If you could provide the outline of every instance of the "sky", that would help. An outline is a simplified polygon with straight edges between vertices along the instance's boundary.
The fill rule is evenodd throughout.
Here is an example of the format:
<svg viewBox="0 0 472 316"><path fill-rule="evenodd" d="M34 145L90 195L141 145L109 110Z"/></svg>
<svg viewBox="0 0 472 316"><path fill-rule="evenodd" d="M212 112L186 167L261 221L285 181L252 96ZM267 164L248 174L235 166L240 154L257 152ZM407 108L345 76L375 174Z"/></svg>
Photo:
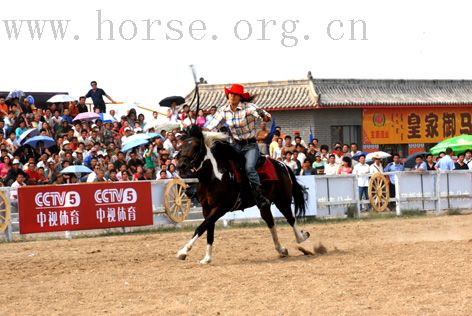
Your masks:
<svg viewBox="0 0 472 316"><path fill-rule="evenodd" d="M315 78L472 79L470 44L472 21L469 16L471 7L466 1L443 2L437 1L295 1L153 1L40 1L25 0L3 2L0 14L0 39L2 62L0 81L0 90L49 91L65 91L76 97L87 93L91 80L96 80L105 91L117 101L141 103L150 106L156 105L160 99L170 95L187 95L193 88L194 82L189 65L194 64L198 75L213 84L304 79L310 70ZM55 37L47 20L69 20L63 37ZM44 25L41 39L31 37L28 20L39 20L39 25ZM13 22L21 26L16 38L12 28ZM354 25L354 36L351 38L351 20L357 21ZM114 29L110 38L110 26Z"/></svg>

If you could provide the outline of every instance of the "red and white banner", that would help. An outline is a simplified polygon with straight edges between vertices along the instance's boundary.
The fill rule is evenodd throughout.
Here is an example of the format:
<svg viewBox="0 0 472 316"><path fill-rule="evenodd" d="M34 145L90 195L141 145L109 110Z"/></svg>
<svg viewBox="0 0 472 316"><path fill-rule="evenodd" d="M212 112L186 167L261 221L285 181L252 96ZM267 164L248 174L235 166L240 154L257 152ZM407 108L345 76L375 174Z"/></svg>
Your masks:
<svg viewBox="0 0 472 316"><path fill-rule="evenodd" d="M46 232L97 229L120 227L152 225L153 220L151 186L150 182L125 182L117 183L107 182L103 183L45 186L26 186L18 189L19 224L21 234Z"/></svg>

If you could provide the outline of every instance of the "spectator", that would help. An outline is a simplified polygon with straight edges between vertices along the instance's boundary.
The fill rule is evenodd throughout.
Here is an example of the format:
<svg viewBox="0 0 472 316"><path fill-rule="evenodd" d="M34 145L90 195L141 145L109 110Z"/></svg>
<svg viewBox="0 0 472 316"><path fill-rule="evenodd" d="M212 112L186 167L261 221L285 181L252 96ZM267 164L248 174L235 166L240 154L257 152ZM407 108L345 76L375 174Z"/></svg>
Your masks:
<svg viewBox="0 0 472 316"><path fill-rule="evenodd" d="M282 160L282 156L283 142L282 138L279 137L277 140L277 147L274 148L272 159L273 157L273 159L281 161Z"/></svg>
<svg viewBox="0 0 472 316"><path fill-rule="evenodd" d="M325 166L328 162L329 156L329 147L326 145L321 145L320 148L321 162L322 160L325 164Z"/></svg>
<svg viewBox="0 0 472 316"><path fill-rule="evenodd" d="M2 158L2 163L0 163L0 178L3 180L1 181L5 180L11 168L11 158L7 155Z"/></svg>
<svg viewBox="0 0 472 316"><path fill-rule="evenodd" d="M164 170L162 170L159 172L159 176L157 180L163 180L168 179L167 174L168 173Z"/></svg>
<svg viewBox="0 0 472 316"><path fill-rule="evenodd" d="M14 204L17 204L18 200L18 188L24 186L26 186L26 183L24 182L25 178L23 174L20 173L16 175L16 180L11 184L10 197L10 202Z"/></svg>
<svg viewBox="0 0 472 316"><path fill-rule="evenodd" d="M299 130L295 130L294 133L294 141L291 143L294 145L300 144L304 147L306 147L307 146L305 142L301 137L301 134Z"/></svg>
<svg viewBox="0 0 472 316"><path fill-rule="evenodd" d="M292 160L292 152L287 150L284 156L285 156L285 160L283 162L290 168L295 172L296 168L297 170L297 165L295 161Z"/></svg>
<svg viewBox="0 0 472 316"><path fill-rule="evenodd" d="M19 160L15 158L13 161L12 166L7 175L5 181L6 186L11 186L11 185L15 180L16 182L17 176L18 174L22 174L24 178L26 178L26 174L24 172L20 167L20 162Z"/></svg>
<svg viewBox="0 0 472 316"><path fill-rule="evenodd" d="M94 109L97 108L99 109L101 113L106 113L106 107L105 103L103 99L104 96L109 99L112 103L116 103L103 89L99 88L97 88L97 82L93 80L90 84L92 88L89 90L85 96L86 98L91 97L94 105Z"/></svg>
<svg viewBox="0 0 472 316"><path fill-rule="evenodd" d="M368 199L368 191L369 179L368 175L370 172L369 166L365 163L365 155L361 154L359 157L359 163L354 166L353 170L353 174L357 175L358 179L359 201L363 200L363 198ZM360 208L362 211L363 207L363 204L360 204ZM369 208L370 206L366 207Z"/></svg>
<svg viewBox="0 0 472 316"><path fill-rule="evenodd" d="M306 153L306 158L310 160L311 164L313 164L315 160L316 154L319 152L316 149L314 144L313 143L309 143L311 144L308 144L308 149Z"/></svg>
<svg viewBox="0 0 472 316"><path fill-rule="evenodd" d="M299 152L296 150L293 152L292 159L296 164L296 169L295 167L294 172L297 176L299 174L302 166L302 164L298 158Z"/></svg>
<svg viewBox="0 0 472 316"><path fill-rule="evenodd" d="M472 170L472 151L470 150L466 150L465 152L465 156L464 163L468 165L469 169Z"/></svg>
<svg viewBox="0 0 472 316"><path fill-rule="evenodd" d="M342 158L342 165L338 168L337 173L338 174L351 174L352 172L352 165L351 158L346 156Z"/></svg>
<svg viewBox="0 0 472 316"><path fill-rule="evenodd" d="M295 149L295 145L292 145L291 137L292 136L289 135L285 136L285 144L283 148L282 149L282 154L285 158L285 154L286 152L290 152L292 153Z"/></svg>
<svg viewBox="0 0 472 316"><path fill-rule="evenodd" d="M329 155L328 163L324 165L324 173L327 175L336 175L339 167L339 165L335 163L336 159L336 158L334 154L330 154L332 155Z"/></svg>
<svg viewBox="0 0 472 316"><path fill-rule="evenodd" d="M177 102L172 102L170 107L167 112L167 116L169 120L169 121L173 122L177 122L178 118Z"/></svg>
<svg viewBox="0 0 472 316"><path fill-rule="evenodd" d="M351 157L355 157L354 156L359 154L362 153L358 150L358 146L357 143L351 143L350 148L351 148L351 152L350 153Z"/></svg>
<svg viewBox="0 0 472 316"><path fill-rule="evenodd" d="M469 170L469 166L464 162L465 156L465 154L464 153L460 153L459 155L458 153L458 158L456 164L455 162L455 166L454 170Z"/></svg>
<svg viewBox="0 0 472 316"><path fill-rule="evenodd" d="M427 170L430 171L434 171L436 170L435 166L436 166L435 162L433 160L433 155L431 154L427 154L426 161Z"/></svg>
<svg viewBox="0 0 472 316"><path fill-rule="evenodd" d="M27 175L27 184L31 185L35 185L37 184L39 179L39 175L36 169L35 164L33 159L33 162L28 164L28 167L26 171L25 172Z"/></svg>
<svg viewBox="0 0 472 316"><path fill-rule="evenodd" d="M269 146L269 156L273 158L274 156L274 151L279 147L278 140L280 138L279 136L280 134L276 131L275 130L273 137L272 136L272 141Z"/></svg>
<svg viewBox="0 0 472 316"><path fill-rule="evenodd" d="M422 156L417 156L415 160L415 165L412 169L412 171L418 172L422 172L427 171L427 165L424 161Z"/></svg>
<svg viewBox="0 0 472 316"><path fill-rule="evenodd" d="M79 113L89 112L88 106L87 106L86 102L86 98L85 96L81 96L79 99L79 102L77 106L77 109Z"/></svg>
<svg viewBox="0 0 472 316"><path fill-rule="evenodd" d="M215 115L217 111L217 107L216 106L212 106L210 109L209 113L206 117L206 122L208 122L213 119L213 118Z"/></svg>
<svg viewBox="0 0 472 316"><path fill-rule="evenodd" d="M454 170L455 166L451 156L453 155L453 152L451 148L447 148L446 151L446 152L441 159L437 162L436 167L437 170L445 171L450 170ZM441 152L440 155L441 157Z"/></svg>
<svg viewBox="0 0 472 316"><path fill-rule="evenodd" d="M305 175L314 175L316 174L316 170L313 168L309 159L305 159L302 166L300 173L300 175L304 176Z"/></svg>
<svg viewBox="0 0 472 316"><path fill-rule="evenodd" d="M267 130L266 126L266 122L262 121L260 124L260 128L257 132L255 137L257 142L260 153L260 154L265 155L267 155L267 146L266 142L268 135L269 137L269 133Z"/></svg>
<svg viewBox="0 0 472 316"><path fill-rule="evenodd" d="M380 157L378 155L373 157L374 162L370 167L370 173L373 174L380 172L378 173L383 173L383 168L382 166Z"/></svg>
<svg viewBox="0 0 472 316"><path fill-rule="evenodd" d="M5 98L4 96L0 96L0 118L3 118L8 116L8 112L9 112L8 106L5 102Z"/></svg>
<svg viewBox="0 0 472 316"><path fill-rule="evenodd" d="M325 164L321 159L321 155L320 152L317 152L315 155L315 160L312 164L312 166L315 170L318 175L324 174L324 170Z"/></svg>
<svg viewBox="0 0 472 316"><path fill-rule="evenodd" d="M205 118L203 110L200 109L197 115L196 121L196 125L200 127L204 127L204 126L206 122L206 118Z"/></svg>
<svg viewBox="0 0 472 316"><path fill-rule="evenodd" d="M404 171L404 166L400 162L400 156L398 153L394 153L393 156L393 162L391 162L385 167L384 171L387 172L399 172ZM395 195L396 189L395 191L396 175L394 174L390 174L389 177L390 182L389 180L390 197L395 197Z"/></svg>
<svg viewBox="0 0 472 316"><path fill-rule="evenodd" d="M105 173L102 169L98 168L97 170L96 168L96 176L94 180L92 181L95 182L106 182L107 180L105 178Z"/></svg>
<svg viewBox="0 0 472 316"><path fill-rule="evenodd" d="M170 165L169 163L168 170L169 174L170 172L171 177L175 179L178 178L179 178L179 176L175 166L175 164L171 163Z"/></svg>

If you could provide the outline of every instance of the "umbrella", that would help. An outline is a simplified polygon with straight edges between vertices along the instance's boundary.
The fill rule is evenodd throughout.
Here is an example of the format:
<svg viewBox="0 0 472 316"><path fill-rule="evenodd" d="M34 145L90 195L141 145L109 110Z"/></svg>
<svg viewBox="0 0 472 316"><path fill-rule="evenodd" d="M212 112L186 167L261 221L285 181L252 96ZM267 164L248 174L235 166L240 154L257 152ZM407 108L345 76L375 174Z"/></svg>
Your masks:
<svg viewBox="0 0 472 316"><path fill-rule="evenodd" d="M183 97L179 96L171 96L166 98L165 98L159 102L159 105L163 107L170 107L173 102L176 102L177 105L181 105L181 104L185 103L185 99Z"/></svg>
<svg viewBox="0 0 472 316"><path fill-rule="evenodd" d="M138 139L128 142L126 142L124 146L121 149L122 152L126 152L134 148L148 143L148 139Z"/></svg>
<svg viewBox="0 0 472 316"><path fill-rule="evenodd" d="M356 161L359 161L360 156L362 155L366 156L370 153L366 152L359 152L353 156L352 159Z"/></svg>
<svg viewBox="0 0 472 316"><path fill-rule="evenodd" d="M28 136L35 136L39 135L40 131L40 130L36 128L32 128L27 130L20 135L18 139L18 143L21 145L25 140Z"/></svg>
<svg viewBox="0 0 472 316"><path fill-rule="evenodd" d="M72 165L65 168L61 171L62 174L67 173L89 173L93 172L92 170L87 167L83 165Z"/></svg>
<svg viewBox="0 0 472 316"><path fill-rule="evenodd" d="M379 157L377 158L383 159L391 157L391 155L385 152L381 151L376 151L378 152L373 152L368 154L366 157L366 161L370 161L373 160L374 157Z"/></svg>
<svg viewBox="0 0 472 316"><path fill-rule="evenodd" d="M164 138L162 135L155 133L148 133L144 134L142 133L138 133L126 138L124 142L122 142L122 145L124 145L130 142L138 140L142 140L142 139L146 140L150 140L158 137L164 140Z"/></svg>
<svg viewBox="0 0 472 316"><path fill-rule="evenodd" d="M431 154L436 155L443 151L445 152L447 148L451 148L455 154L460 153L461 153L469 149L472 149L472 135L468 135L464 134L459 136L447 139L437 144L437 145L430 149Z"/></svg>
<svg viewBox="0 0 472 316"><path fill-rule="evenodd" d="M407 157L405 161L404 166L406 168L414 168L416 164L416 158L420 156L424 158L426 158L424 157L430 153L426 152L417 152Z"/></svg>
<svg viewBox="0 0 472 316"><path fill-rule="evenodd" d="M160 132L161 130L170 131L174 130L175 129L180 128L180 123L168 121L162 124L157 125L155 128L155 130Z"/></svg>
<svg viewBox="0 0 472 316"><path fill-rule="evenodd" d="M100 115L96 113L92 112L82 112L84 113L80 113L72 120L75 121L81 120L86 121L92 121L96 119L100 119Z"/></svg>
<svg viewBox="0 0 472 316"><path fill-rule="evenodd" d="M14 90L10 92L7 97L6 100L18 98L25 96L25 93L23 91L19 90Z"/></svg>
<svg viewBox="0 0 472 316"><path fill-rule="evenodd" d="M105 123L111 123L116 121L117 120L110 115L111 114L105 113L101 113L99 114L100 116L100 120Z"/></svg>
<svg viewBox="0 0 472 316"><path fill-rule="evenodd" d="M47 102L52 103L72 102L76 100L72 97L66 94L57 94L59 95L55 95L48 100L47 101Z"/></svg>
<svg viewBox="0 0 472 316"><path fill-rule="evenodd" d="M34 148L35 146L36 148L39 142L43 142L44 143L44 147L47 148L51 147L55 145L55 140L52 138L48 136L36 136L32 137L25 142L25 145L29 145Z"/></svg>

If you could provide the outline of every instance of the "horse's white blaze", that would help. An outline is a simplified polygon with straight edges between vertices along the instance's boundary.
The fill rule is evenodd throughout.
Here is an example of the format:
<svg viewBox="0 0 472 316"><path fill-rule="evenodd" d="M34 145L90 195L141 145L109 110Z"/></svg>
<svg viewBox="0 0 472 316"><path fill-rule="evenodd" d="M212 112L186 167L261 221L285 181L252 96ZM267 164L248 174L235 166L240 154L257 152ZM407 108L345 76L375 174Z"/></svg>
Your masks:
<svg viewBox="0 0 472 316"><path fill-rule="evenodd" d="M200 264L207 264L211 263L212 259L212 248L213 246L209 244L207 244L205 257L200 261Z"/></svg>
<svg viewBox="0 0 472 316"><path fill-rule="evenodd" d="M206 155L204 159L204 161L209 159L212 166L215 177L221 181L223 176L223 174L218 170L218 166L215 158L211 151L210 146L209 148L206 144Z"/></svg>

